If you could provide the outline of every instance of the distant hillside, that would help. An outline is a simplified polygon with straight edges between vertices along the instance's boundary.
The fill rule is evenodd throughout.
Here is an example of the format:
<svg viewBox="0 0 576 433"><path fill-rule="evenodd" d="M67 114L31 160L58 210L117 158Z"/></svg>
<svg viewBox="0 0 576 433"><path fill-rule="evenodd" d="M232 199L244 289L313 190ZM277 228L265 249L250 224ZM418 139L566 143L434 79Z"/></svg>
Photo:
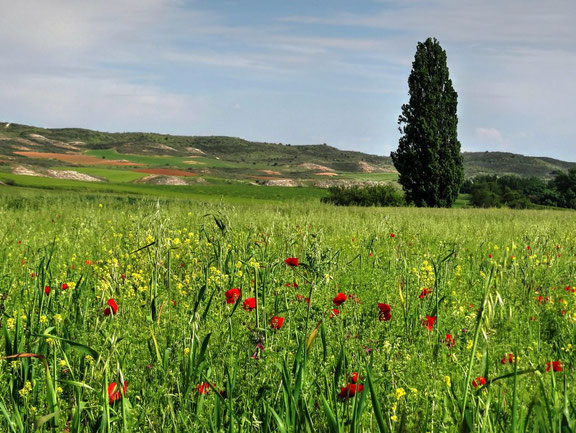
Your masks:
<svg viewBox="0 0 576 433"><path fill-rule="evenodd" d="M558 172L567 170L576 167L576 163L563 161L545 157L533 157L510 153L502 152L467 152L463 154L466 173L467 177L471 177L484 174L495 174L499 175L510 174L522 176L534 176L547 179L553 178Z"/></svg>
<svg viewBox="0 0 576 433"><path fill-rule="evenodd" d="M49 157L54 154L62 154L74 156L87 155L109 161L124 161L123 165L130 165L128 160L137 164L155 167L159 166L191 170L193 166L198 174L229 179L251 179L257 181L275 181L274 176L292 180L297 183L307 179L325 182L341 179L371 180L376 181L393 180L395 171L390 157L341 150L324 144L306 145L255 142L233 137L215 136L181 136L151 133L109 133L77 128L50 129L16 124L0 123L0 165L28 164L46 168L54 167L56 158L63 166L94 166L94 160L77 160ZM464 157L466 177L486 174L532 176L549 179L559 172L576 166L576 164L545 157L533 157L501 152L465 152ZM254 174L254 168L260 171ZM198 170L201 165L204 170Z"/></svg>
<svg viewBox="0 0 576 433"><path fill-rule="evenodd" d="M393 170L390 158L351 151L343 151L327 145L294 145L275 143L252 142L239 138L219 136L180 136L150 133L108 133L76 128L49 129L12 124L8 127L0 123L0 154L12 154L18 146L33 146L36 152L51 152L66 151L62 144L69 144L86 149L113 149L122 154L163 155L177 156L196 155L208 155L225 161L254 163L266 163L273 166L282 165L296 165L306 163L313 163L327 166L337 171L352 172L365 172L366 164L358 165L362 162L383 170Z"/></svg>

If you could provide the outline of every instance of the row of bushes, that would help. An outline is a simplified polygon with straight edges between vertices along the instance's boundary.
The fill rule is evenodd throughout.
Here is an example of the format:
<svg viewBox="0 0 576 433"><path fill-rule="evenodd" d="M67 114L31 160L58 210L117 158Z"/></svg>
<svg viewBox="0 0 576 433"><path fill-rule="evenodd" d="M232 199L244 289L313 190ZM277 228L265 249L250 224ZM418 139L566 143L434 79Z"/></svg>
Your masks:
<svg viewBox="0 0 576 433"><path fill-rule="evenodd" d="M504 207L522 209L545 206L576 209L576 169L572 169L567 172L561 172L552 180L546 181L536 177L523 177L508 175L499 177L494 175L479 176L465 181L460 193L469 194L471 198L470 202L472 206L485 208L498 207ZM350 187L340 186L331 187L327 196L322 199L323 202L341 206L403 206L407 204L401 190L389 184L369 186L354 186Z"/></svg>
<svg viewBox="0 0 576 433"><path fill-rule="evenodd" d="M535 177L503 176L482 176L467 180L460 191L471 195L471 204L476 207L492 207L529 208L539 206L570 208L576 209L576 168L569 171L558 173L554 179L547 181Z"/></svg>
<svg viewBox="0 0 576 433"><path fill-rule="evenodd" d="M392 185L384 184L385 185L363 186L354 186L350 187L340 186L336 186L330 187L328 196L322 198L322 202L340 206L348 206L352 205L359 206L402 206L406 205L403 193Z"/></svg>

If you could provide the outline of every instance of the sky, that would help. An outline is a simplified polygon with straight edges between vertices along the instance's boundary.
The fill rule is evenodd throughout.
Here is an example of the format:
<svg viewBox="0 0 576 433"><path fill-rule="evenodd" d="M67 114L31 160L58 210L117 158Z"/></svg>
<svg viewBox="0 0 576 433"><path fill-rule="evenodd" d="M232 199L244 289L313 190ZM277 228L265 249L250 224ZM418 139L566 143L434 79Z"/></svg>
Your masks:
<svg viewBox="0 0 576 433"><path fill-rule="evenodd" d="M464 151L504 151L576 161L575 124L576 72L576 0L567 0L167 0L0 0L0 120L45 127L79 127L108 131L145 131L185 135L226 135L261 141L301 144L324 144L386 156L397 147L399 135L397 121L403 103L408 102L408 80L417 42L435 36L447 52L450 75L459 97L459 137Z"/></svg>

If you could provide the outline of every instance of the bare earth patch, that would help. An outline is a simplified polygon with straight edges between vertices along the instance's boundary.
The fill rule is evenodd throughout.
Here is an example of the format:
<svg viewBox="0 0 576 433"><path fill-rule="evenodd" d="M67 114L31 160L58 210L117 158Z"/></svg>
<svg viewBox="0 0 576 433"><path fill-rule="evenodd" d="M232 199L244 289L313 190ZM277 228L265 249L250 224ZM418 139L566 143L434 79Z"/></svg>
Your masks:
<svg viewBox="0 0 576 433"><path fill-rule="evenodd" d="M260 180L279 180L278 178L270 176L250 176L250 178Z"/></svg>
<svg viewBox="0 0 576 433"><path fill-rule="evenodd" d="M206 183L205 179L201 178L187 179L180 177L174 176L154 175L150 175L143 178L137 180L136 183L141 183L159 185L168 185L179 186L190 185L190 183Z"/></svg>
<svg viewBox="0 0 576 433"><path fill-rule="evenodd" d="M31 146L41 146L41 144L35 142L30 140L21 138L5 137L0 137L0 140L5 141L13 141L24 145Z"/></svg>
<svg viewBox="0 0 576 433"><path fill-rule="evenodd" d="M33 170L27 167L21 166L17 166L12 169L13 174L32 176L39 177L45 177L61 179L84 181L93 182L102 182L103 180L99 178L95 177L82 173L77 172L72 170L52 170L50 169L38 171Z"/></svg>
<svg viewBox="0 0 576 433"><path fill-rule="evenodd" d="M273 186L292 187L296 187L299 185L292 179L271 179L273 180L269 180L264 183L265 186Z"/></svg>
<svg viewBox="0 0 576 433"><path fill-rule="evenodd" d="M152 143L154 144L150 144L150 147L157 149L173 151L177 151L176 149L170 146L160 143Z"/></svg>
<svg viewBox="0 0 576 433"><path fill-rule="evenodd" d="M33 176L42 177L43 175L33 170L26 167L21 166L17 166L12 169L12 173L15 174L20 175Z"/></svg>
<svg viewBox="0 0 576 433"><path fill-rule="evenodd" d="M34 139L34 140L38 141L49 142L53 141L39 134L29 134L29 137Z"/></svg>
<svg viewBox="0 0 576 433"><path fill-rule="evenodd" d="M103 159L88 155L74 154L44 153L42 152L22 151L13 153L30 158L41 159L54 159L70 163L88 165L98 165L121 166L140 166L145 164L131 162L124 160L113 160Z"/></svg>
<svg viewBox="0 0 576 433"><path fill-rule="evenodd" d="M315 173L316 176L327 176L331 177L334 176L338 176L338 174L333 172L318 172L320 173Z"/></svg>
<svg viewBox="0 0 576 433"><path fill-rule="evenodd" d="M199 175L198 174L182 170L172 169L165 169L159 168L157 169L137 169L133 171L137 172L161 175L171 176L175 176L192 177Z"/></svg>
<svg viewBox="0 0 576 433"><path fill-rule="evenodd" d="M79 149L75 146L71 144L62 142L55 142L51 144L53 145L53 146L69 150L74 151L78 151L81 149Z"/></svg>
<svg viewBox="0 0 576 433"><path fill-rule="evenodd" d="M378 172L382 170L378 167L372 165L364 161L357 162L363 172L368 173Z"/></svg>
<svg viewBox="0 0 576 433"><path fill-rule="evenodd" d="M206 163L193 160L188 160L184 161L185 164L194 165L206 165L204 164Z"/></svg>
<svg viewBox="0 0 576 433"><path fill-rule="evenodd" d="M197 148L189 147L187 147L186 150L192 154L201 155L206 155L206 153L201 150Z"/></svg>
<svg viewBox="0 0 576 433"><path fill-rule="evenodd" d="M331 172L335 171L331 168L317 164L313 163L302 163L304 164L300 164L300 167L310 170L325 172Z"/></svg>
<svg viewBox="0 0 576 433"><path fill-rule="evenodd" d="M281 175L281 173L277 171L269 170L261 170L259 171L265 174L279 176Z"/></svg>

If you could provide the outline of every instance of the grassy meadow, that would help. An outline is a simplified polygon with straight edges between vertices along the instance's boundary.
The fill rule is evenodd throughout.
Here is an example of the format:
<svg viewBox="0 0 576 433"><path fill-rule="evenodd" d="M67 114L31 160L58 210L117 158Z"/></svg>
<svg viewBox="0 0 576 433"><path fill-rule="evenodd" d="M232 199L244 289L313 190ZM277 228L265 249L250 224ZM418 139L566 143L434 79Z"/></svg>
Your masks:
<svg viewBox="0 0 576 433"><path fill-rule="evenodd" d="M276 200L228 200L210 195L152 197L105 194L92 186L84 191L68 192L0 187L0 351L0 431L199 432L395 432L399 431L566 432L576 429L574 354L576 331L576 243L576 220L572 211L533 211L393 208L339 208L319 203L318 197L299 198L295 187Z"/></svg>

